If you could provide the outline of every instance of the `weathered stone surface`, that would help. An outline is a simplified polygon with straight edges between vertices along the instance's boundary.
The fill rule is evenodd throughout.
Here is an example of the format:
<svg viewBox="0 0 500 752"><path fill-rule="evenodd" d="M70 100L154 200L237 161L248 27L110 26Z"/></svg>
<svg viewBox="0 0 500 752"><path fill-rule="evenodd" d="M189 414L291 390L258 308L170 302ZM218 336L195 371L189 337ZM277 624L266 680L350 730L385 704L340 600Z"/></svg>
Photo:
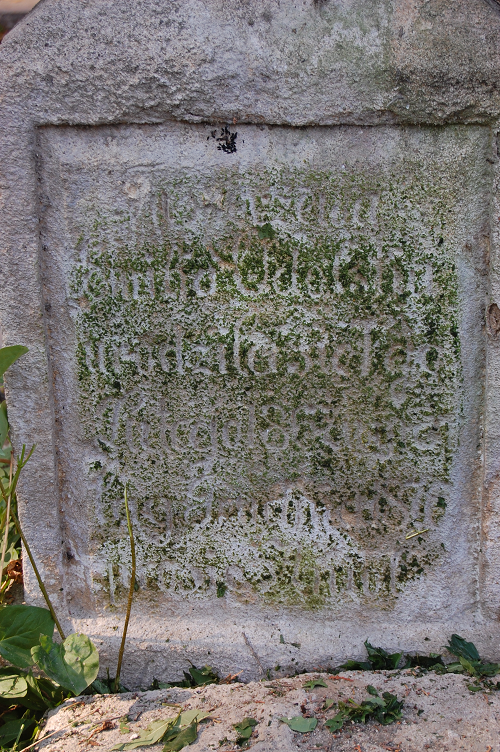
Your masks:
<svg viewBox="0 0 500 752"><path fill-rule="evenodd" d="M1 302L4 342L26 344L31 352L8 373L8 401L16 448L36 441L38 449L21 485L21 516L54 598L66 621L102 640L103 664L113 663L130 563L122 497L127 481L140 560L128 680L131 685L181 669L188 659L232 670L236 661L248 677L260 671L241 633L247 634L267 667L327 665L360 648L364 639L405 648L439 648L452 630L464 632L494 658L499 598L498 462L500 429L498 408L497 141L500 12L484 1L338 2L177 3L44 0L2 45L0 140L2 147L2 269L10 284ZM28 597L37 599L37 587L27 572ZM279 633L301 648L279 644Z"/></svg>
<svg viewBox="0 0 500 752"><path fill-rule="evenodd" d="M344 608L344 601L393 605L398 592L464 550L462 525L445 521L447 507L468 523L473 467L468 450L477 439L477 389L482 367L481 320L484 293L483 258L477 241L487 217L489 164L490 140L487 129L453 126L441 131L406 128L271 129L245 125L238 130L234 154L222 151L210 127L176 124L149 128L44 129L40 137L42 183L47 200L42 236L45 291L50 307L47 318L58 373L54 375L56 411L61 425L60 461L64 471L64 497L74 510L67 551L78 563L92 557L94 587L113 603L127 582L129 546L122 503L125 478L134 504L141 584L159 597L225 598L245 604ZM471 599L462 580L449 587L459 607ZM79 509L89 510L87 532ZM423 528L428 531L405 542L405 537ZM71 589L79 572L73 565ZM140 154L141 166L130 168Z"/></svg>
<svg viewBox="0 0 500 752"><path fill-rule="evenodd" d="M334 679L329 674L311 674L298 677L245 685L211 686L196 690L166 690L116 696L86 698L70 701L51 713L38 748L42 752L77 752L89 737L107 751L116 744L131 740L133 735L144 729L154 720L172 717L181 709L198 709L211 712L211 719L200 725L198 739L190 748L195 752L207 752L220 749L224 752L236 749L237 734L233 725L250 716L258 722L250 743L255 752L294 752L305 749L322 749L351 752L359 747L365 752L378 752L399 749L409 752L421 752L426 749L454 752L461 749L470 752L494 750L500 729L500 699L497 692L473 693L467 688L468 679L454 675L438 676L434 675L418 676L411 672L345 673ZM335 706L325 713L324 702L327 697L337 703L351 698L359 702L370 697L366 688L373 685L380 693L389 692L404 700L402 721L384 727L373 721L363 724L349 725L332 735L323 723L337 712ZM318 719L317 729L307 734L293 733L279 718L291 718L302 713ZM329 685L306 692L303 687L305 680L321 678ZM129 717L128 733L120 733L120 720ZM105 720L111 720L115 729L97 731ZM155 752L160 752L162 745L147 748ZM166 703L179 703L175 707Z"/></svg>

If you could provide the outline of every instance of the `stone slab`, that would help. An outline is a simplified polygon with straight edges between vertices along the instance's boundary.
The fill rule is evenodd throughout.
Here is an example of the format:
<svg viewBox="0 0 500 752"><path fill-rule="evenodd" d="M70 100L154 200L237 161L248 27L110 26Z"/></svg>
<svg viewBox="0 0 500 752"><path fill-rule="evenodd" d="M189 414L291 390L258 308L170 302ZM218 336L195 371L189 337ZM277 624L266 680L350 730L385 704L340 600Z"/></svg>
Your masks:
<svg viewBox="0 0 500 752"><path fill-rule="evenodd" d="M64 540L64 592L70 612L77 618L87 603L98 612L119 606L128 587L130 559L122 493L127 480L138 555L137 619L183 613L189 636L210 648L205 622L212 620L228 641L239 643L249 618L264 623L286 613L299 631L312 622L308 612L321 610L321 620L376 619L372 610L391 609L391 623L458 619L475 601L473 572L479 543L471 532L478 507L476 458L484 351L482 320L485 289L483 229L488 221L491 141L487 128L466 126L441 128L353 127L294 129L260 126L219 129L199 125L173 124L153 127L43 128L38 143L43 212L41 261L45 311L51 357ZM203 614L200 632L191 616L193 608Z"/></svg>
<svg viewBox="0 0 500 752"><path fill-rule="evenodd" d="M237 734L233 725L250 716L259 721L248 746L256 752L298 752L305 749L319 749L342 752L361 749L365 752L384 752L388 750L404 752L421 752L428 749L443 752L491 752L497 748L500 729L500 699L497 692L473 693L466 686L471 681L456 675L437 676L432 674L418 676L411 672L344 672L335 679L329 674L311 674L256 683L219 686L213 685L195 690L162 690L115 696L80 698L68 702L50 713L38 750L46 752L76 752L107 719L115 728L95 733L92 739L105 752L118 743L132 740L136 734L154 720L171 717L180 709L198 709L211 712L211 720L200 724L198 739L190 748L195 752L235 750ZM326 713L323 709L325 699L361 701L370 697L366 690L368 685L374 686L380 693L388 691L404 701L402 721L384 727L373 721L363 724L350 725L333 735L324 726L324 721L336 714L335 707ZM294 733L278 719L303 714L319 719L315 732L304 734ZM305 692L303 683L310 678L322 678L329 686ZM129 733L120 733L120 718L129 717ZM147 748L154 752L160 752L162 744ZM179 703L175 707L165 703Z"/></svg>
<svg viewBox="0 0 500 752"><path fill-rule="evenodd" d="M209 659L221 670L239 663L246 679L261 673L242 633L255 645L267 671L283 652L287 668L327 665L360 650L364 639L405 648L440 647L444 634L460 631L494 659L500 601L499 450L498 222L499 12L483 0L338 1L334 2L180 3L43 0L2 44L0 82L2 270L9 283L0 303L5 344L26 343L30 353L8 372L7 395L15 448L36 442L39 447L19 486L21 518L65 627L87 630L101 646L102 665L113 667L130 568L122 502L123 484L128 481L140 566L127 666L130 687ZM39 599L32 575L26 567L27 598Z"/></svg>

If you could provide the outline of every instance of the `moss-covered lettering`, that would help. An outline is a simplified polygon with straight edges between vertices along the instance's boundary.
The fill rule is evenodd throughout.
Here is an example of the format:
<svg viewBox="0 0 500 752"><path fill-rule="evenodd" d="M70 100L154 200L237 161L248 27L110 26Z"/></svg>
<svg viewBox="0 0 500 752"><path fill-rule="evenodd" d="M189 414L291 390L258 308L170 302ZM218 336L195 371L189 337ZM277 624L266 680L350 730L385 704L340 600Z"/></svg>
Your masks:
<svg viewBox="0 0 500 752"><path fill-rule="evenodd" d="M97 451L91 471L102 478L102 495L96 502L95 543L105 564L102 582L116 594L119 585L113 567L126 547L121 480L127 477L136 513L136 531L144 583L172 593L278 603L316 608L350 596L389 604L406 582L424 573L441 552L438 526L448 503L451 461L457 440L457 407L460 402L460 349L454 241L453 191L444 172L428 173L416 161L399 170L315 170L280 166L245 171L226 163L215 174L159 176L146 206L136 217L124 212L105 217L94 207L94 221L84 229L71 292L79 307L77 363L80 382L82 419ZM405 540L408 533L423 526L432 528L430 535Z"/></svg>

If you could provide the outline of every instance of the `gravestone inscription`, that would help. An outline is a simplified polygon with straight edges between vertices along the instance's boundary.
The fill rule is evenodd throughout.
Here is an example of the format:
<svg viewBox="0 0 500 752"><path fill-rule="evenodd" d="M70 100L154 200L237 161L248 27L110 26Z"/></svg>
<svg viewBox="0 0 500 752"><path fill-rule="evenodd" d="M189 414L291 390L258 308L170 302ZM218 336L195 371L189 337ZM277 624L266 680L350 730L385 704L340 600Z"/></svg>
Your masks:
<svg viewBox="0 0 500 752"><path fill-rule="evenodd" d="M8 371L7 398L15 448L38 443L19 488L20 517L62 621L96 639L104 667L115 660L131 568L123 495L127 484L138 554L138 581L124 677L129 687L180 674L188 660L251 677L262 672L332 665L361 652L364 639L392 648L439 650L451 632L465 633L486 657L495 658L500 597L500 494L498 206L499 12L483 0L415 0L403 3L358 0L242 3L191 0L186 3L44 0L2 43L0 126L1 166L2 270L9 282L0 302L3 341L29 346L29 354ZM34 603L40 596L29 566L25 567L26 597Z"/></svg>
<svg viewBox="0 0 500 752"><path fill-rule="evenodd" d="M310 128L297 133L291 129L248 126L233 128L233 148L224 152L210 127L174 124L154 128L46 129L41 136L42 177L50 204L43 227L46 294L58 315L49 315L51 336L56 343L71 332L65 352L58 350L55 384L65 446L81 460L68 474L67 495L80 504L76 488L95 487L89 538L95 588L111 600L128 577L128 540L124 535L123 484L127 481L136 512L141 581L163 594L201 598L231 595L244 602L295 605L307 608L342 604L346 593L360 602L390 603L396 594L443 559L450 536L449 505L453 516L465 502L455 485L472 470L459 448L460 430L475 432L470 378L464 383L463 367L477 378L483 363L479 314L484 296L481 263L464 247L487 213L487 195L475 194L491 146L486 128ZM68 424L60 409L74 397L74 414ZM475 333L463 354L459 329Z"/></svg>

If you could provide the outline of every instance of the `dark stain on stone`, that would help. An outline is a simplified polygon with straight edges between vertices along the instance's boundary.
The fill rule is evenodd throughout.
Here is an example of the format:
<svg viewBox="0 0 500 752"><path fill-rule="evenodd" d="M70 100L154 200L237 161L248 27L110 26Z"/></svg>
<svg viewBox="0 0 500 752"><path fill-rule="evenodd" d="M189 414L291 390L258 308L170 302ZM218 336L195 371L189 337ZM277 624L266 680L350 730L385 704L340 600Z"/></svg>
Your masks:
<svg viewBox="0 0 500 752"><path fill-rule="evenodd" d="M490 332L493 336L497 336L500 331L500 309L496 303L490 305L488 312L488 324Z"/></svg>
<svg viewBox="0 0 500 752"><path fill-rule="evenodd" d="M236 145L237 133L236 131L232 132L230 130L226 125L221 129L219 137L216 130L211 131L211 136L218 144L217 149L229 154L236 153L237 149ZM209 140L210 136L206 138Z"/></svg>

